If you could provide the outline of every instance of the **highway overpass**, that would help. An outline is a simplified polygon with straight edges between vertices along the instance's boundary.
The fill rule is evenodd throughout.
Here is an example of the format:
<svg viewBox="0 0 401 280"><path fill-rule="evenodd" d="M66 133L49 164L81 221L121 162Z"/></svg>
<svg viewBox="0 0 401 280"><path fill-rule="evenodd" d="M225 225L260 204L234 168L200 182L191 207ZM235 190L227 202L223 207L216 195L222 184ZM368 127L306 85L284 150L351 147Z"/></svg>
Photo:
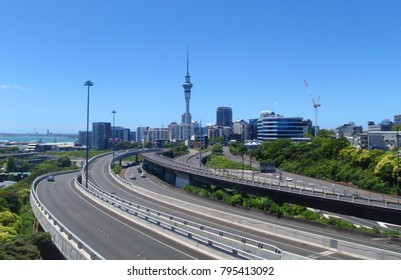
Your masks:
<svg viewBox="0 0 401 280"><path fill-rule="evenodd" d="M184 193L178 189L174 189L151 177L134 180L118 178L110 172L111 155L107 154L92 160L89 166L89 190L79 183L82 172L56 175L55 183L39 179L32 186L31 200L35 214L43 227L50 232L55 243L62 239L60 249L67 248L64 253L68 259L211 259L242 259L246 258L293 259L401 259L400 247L395 248L384 240L374 240L357 236L345 236L340 232L325 231L321 229L311 228L307 225L282 220L259 213L204 200ZM127 176L136 171L128 168ZM232 238L240 236L239 240L231 243Z"/></svg>
<svg viewBox="0 0 401 280"><path fill-rule="evenodd" d="M285 202L297 204L328 211L367 219L381 221L401 225L401 198L384 195L380 196L357 190L350 191L343 188L337 189L333 183L333 188L321 187L318 185L309 185L304 182L300 183L292 181L280 180L277 178L266 178L256 177L252 175L245 176L241 173L235 174L212 169L189 166L167 158L155 153L148 153L143 155L145 168L151 173L169 183L176 186L181 187L186 184L201 185L215 185L232 189L240 192L262 196L268 196L279 202Z"/></svg>

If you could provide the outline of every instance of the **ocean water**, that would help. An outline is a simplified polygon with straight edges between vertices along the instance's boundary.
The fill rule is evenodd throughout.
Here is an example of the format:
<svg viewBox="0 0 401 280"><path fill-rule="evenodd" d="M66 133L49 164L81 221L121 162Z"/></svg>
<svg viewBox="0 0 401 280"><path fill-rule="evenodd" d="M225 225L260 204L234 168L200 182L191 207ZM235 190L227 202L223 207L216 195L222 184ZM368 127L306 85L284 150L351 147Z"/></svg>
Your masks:
<svg viewBox="0 0 401 280"><path fill-rule="evenodd" d="M71 142L77 142L79 138L66 135L24 135L4 134L0 134L0 140L1 142L5 141L10 142L34 143L51 143L58 142L56 143Z"/></svg>

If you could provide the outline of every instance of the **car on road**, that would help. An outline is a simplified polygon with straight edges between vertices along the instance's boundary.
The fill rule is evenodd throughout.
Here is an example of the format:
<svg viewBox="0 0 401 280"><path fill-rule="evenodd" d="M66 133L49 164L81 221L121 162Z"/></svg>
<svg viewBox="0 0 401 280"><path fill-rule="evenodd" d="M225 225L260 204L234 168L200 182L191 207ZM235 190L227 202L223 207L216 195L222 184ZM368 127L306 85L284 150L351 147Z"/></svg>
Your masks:
<svg viewBox="0 0 401 280"><path fill-rule="evenodd" d="M47 181L50 182L54 182L55 181L55 177L52 175L51 175L47 177Z"/></svg>
<svg viewBox="0 0 401 280"><path fill-rule="evenodd" d="M130 177L130 179L135 180L136 179L136 175L135 174L131 174Z"/></svg>
<svg viewBox="0 0 401 280"><path fill-rule="evenodd" d="M140 177L141 175L141 178L146 178L146 173L141 173Z"/></svg>

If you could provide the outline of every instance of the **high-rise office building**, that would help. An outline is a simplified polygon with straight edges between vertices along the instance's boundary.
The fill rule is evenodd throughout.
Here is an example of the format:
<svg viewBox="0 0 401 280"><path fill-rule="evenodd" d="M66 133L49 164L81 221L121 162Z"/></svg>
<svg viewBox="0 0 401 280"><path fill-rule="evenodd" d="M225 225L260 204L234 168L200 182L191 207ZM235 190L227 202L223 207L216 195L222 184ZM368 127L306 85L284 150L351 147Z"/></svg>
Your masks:
<svg viewBox="0 0 401 280"><path fill-rule="evenodd" d="M130 129L118 126L114 127L112 127L112 138L115 139L116 142L123 141L129 141L131 140L130 136Z"/></svg>
<svg viewBox="0 0 401 280"><path fill-rule="evenodd" d="M188 51L187 53L187 70L185 78L185 82L183 84L185 98L186 106L186 110L184 114L182 116L182 123L187 124L191 124L192 120L191 121L190 106L191 89L193 85L190 81L189 68L189 62Z"/></svg>
<svg viewBox="0 0 401 280"><path fill-rule="evenodd" d="M216 113L216 125L219 126L227 126L231 127L232 125L232 109L229 107L218 107Z"/></svg>
<svg viewBox="0 0 401 280"><path fill-rule="evenodd" d="M250 140L254 140L257 139L257 123L258 119L249 119L249 138Z"/></svg>
<svg viewBox="0 0 401 280"><path fill-rule="evenodd" d="M307 122L300 117L287 117L268 111L262 111L260 117L257 122L257 139L266 141L270 140L285 139L291 139L295 141L305 141L309 139L304 136L308 131L308 126Z"/></svg>
<svg viewBox="0 0 401 280"><path fill-rule="evenodd" d="M90 149L92 145L92 131L89 131L89 135L86 131L79 131L79 139L78 143L84 146L89 146Z"/></svg>
<svg viewBox="0 0 401 280"><path fill-rule="evenodd" d="M150 128L148 127L138 127L136 130L136 142L140 143L144 143L144 131L148 130Z"/></svg>
<svg viewBox="0 0 401 280"><path fill-rule="evenodd" d="M92 123L92 138L93 136L92 143L92 148L96 150L102 150L107 149L108 145L108 141L111 137L111 123L107 122L96 122Z"/></svg>

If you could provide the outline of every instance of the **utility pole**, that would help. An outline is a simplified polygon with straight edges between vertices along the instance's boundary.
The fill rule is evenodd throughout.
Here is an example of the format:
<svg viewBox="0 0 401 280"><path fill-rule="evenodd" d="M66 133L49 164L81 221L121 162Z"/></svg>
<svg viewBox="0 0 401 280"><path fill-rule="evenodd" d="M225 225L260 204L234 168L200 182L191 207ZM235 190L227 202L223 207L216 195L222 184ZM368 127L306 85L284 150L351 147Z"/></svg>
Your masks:
<svg viewBox="0 0 401 280"><path fill-rule="evenodd" d="M400 156L399 145L399 123L398 120L396 124L397 132L396 136L397 152L397 186L396 191L397 195L401 195L401 192L399 184L399 160Z"/></svg>
<svg viewBox="0 0 401 280"><path fill-rule="evenodd" d="M115 127L115 116L116 112L114 109L111 113L113 114L113 121L112 138L112 142L113 140L112 144L113 152L112 162L112 166L114 165L115 151L115 140L116 136Z"/></svg>
<svg viewBox="0 0 401 280"><path fill-rule="evenodd" d="M200 119L199 130L199 140L200 144L199 157L199 168L202 168L202 130L201 121Z"/></svg>

